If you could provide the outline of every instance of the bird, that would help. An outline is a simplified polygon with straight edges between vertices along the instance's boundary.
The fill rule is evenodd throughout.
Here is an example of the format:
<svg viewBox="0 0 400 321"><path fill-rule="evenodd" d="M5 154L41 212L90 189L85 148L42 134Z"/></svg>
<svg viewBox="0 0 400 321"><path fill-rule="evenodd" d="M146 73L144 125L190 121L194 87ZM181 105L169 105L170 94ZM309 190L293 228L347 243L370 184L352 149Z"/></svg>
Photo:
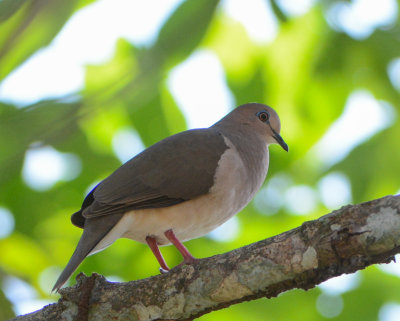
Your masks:
<svg viewBox="0 0 400 321"><path fill-rule="evenodd" d="M168 137L149 147L128 161L93 188L85 198L79 211L72 215L71 220L74 225L84 230L72 256L56 282L52 291L58 291L78 267L85 258L106 248L119 238L128 238L148 245L159 263L161 272L167 273L169 268L158 247L173 244L184 258L182 264L195 264L196 260L182 242L203 236L217 227L239 212L250 202L265 180L269 163L269 144L278 144L287 152L289 147L280 135L281 124L278 114L269 106L258 103L247 103L236 108L220 120L208 128L192 129Z"/></svg>

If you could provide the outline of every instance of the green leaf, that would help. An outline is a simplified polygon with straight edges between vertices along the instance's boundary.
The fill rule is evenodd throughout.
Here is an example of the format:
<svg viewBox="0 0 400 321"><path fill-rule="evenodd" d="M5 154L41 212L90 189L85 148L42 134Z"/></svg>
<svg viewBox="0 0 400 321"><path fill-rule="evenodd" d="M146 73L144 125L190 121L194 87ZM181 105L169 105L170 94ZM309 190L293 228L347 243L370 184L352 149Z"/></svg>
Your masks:
<svg viewBox="0 0 400 321"><path fill-rule="evenodd" d="M278 19L280 22L285 23L288 21L288 18L282 10L279 5L276 1L277 0L270 0L271 7L275 15Z"/></svg>
<svg viewBox="0 0 400 321"><path fill-rule="evenodd" d="M49 44L57 34L76 8L78 0L72 0L68 1L60 0L39 0L29 2L19 10L11 17L0 25L0 58L1 62L0 69L0 81L4 78L13 70L39 49Z"/></svg>
<svg viewBox="0 0 400 321"><path fill-rule="evenodd" d="M26 0L3 0L1 1L0 2L0 23L1 23L8 19L25 4Z"/></svg>
<svg viewBox="0 0 400 321"><path fill-rule="evenodd" d="M180 5L174 12L168 20L163 26L159 33L157 40L152 50L154 56L166 61L168 65L173 65L178 63L187 57L199 44L203 38L211 21L219 0L187 0Z"/></svg>
<svg viewBox="0 0 400 321"><path fill-rule="evenodd" d="M23 159L25 152L33 142L38 142L44 144L52 144L67 137L76 125L76 115L79 105L73 104L65 104L54 101L44 101L23 109L18 109L10 105L0 104L0 149L4 151L0 156L0 187L4 186L9 179L18 177L19 172L21 168ZM13 135L10 133L18 133Z"/></svg>

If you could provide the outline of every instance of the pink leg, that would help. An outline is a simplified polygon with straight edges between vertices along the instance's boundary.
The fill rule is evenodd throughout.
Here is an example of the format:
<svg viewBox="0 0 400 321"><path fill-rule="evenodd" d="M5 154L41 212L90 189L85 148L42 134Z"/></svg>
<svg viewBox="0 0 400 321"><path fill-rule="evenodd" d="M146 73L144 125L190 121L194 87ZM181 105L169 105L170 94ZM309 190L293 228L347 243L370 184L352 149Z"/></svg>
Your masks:
<svg viewBox="0 0 400 321"><path fill-rule="evenodd" d="M171 228L170 230L168 230L164 233L167 238L178 250L182 255L184 260L183 259L183 264L190 264L195 262L196 260L190 253L187 249L177 238Z"/></svg>
<svg viewBox="0 0 400 321"><path fill-rule="evenodd" d="M153 237L147 236L146 239L146 241L156 258L159 263L161 267L160 270L162 273L170 270L162 255L158 247L156 239Z"/></svg>

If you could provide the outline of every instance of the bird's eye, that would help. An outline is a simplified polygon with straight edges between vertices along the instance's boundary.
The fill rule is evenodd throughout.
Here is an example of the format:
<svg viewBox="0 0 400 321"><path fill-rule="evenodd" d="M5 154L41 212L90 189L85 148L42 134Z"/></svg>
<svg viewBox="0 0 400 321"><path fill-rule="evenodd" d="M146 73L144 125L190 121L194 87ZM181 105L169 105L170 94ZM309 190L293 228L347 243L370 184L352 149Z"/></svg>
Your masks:
<svg viewBox="0 0 400 321"><path fill-rule="evenodd" d="M269 114L265 111L261 111L263 112L258 112L257 115L259 119L263 122L267 122L269 119Z"/></svg>

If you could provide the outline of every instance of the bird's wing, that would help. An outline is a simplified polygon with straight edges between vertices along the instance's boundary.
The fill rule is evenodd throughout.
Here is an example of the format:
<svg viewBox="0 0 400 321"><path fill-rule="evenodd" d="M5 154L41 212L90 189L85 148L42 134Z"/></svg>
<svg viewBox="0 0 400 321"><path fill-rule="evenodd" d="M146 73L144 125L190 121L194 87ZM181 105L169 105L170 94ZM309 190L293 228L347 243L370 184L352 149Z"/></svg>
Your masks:
<svg viewBox="0 0 400 321"><path fill-rule="evenodd" d="M214 176L221 156L228 148L223 137L218 131L210 129L195 129L171 136L152 146L136 156L119 168L92 190L85 199L81 209L72 219L74 224L82 227L85 219L99 216L122 213L128 210L165 207L174 205L208 193L214 182Z"/></svg>

